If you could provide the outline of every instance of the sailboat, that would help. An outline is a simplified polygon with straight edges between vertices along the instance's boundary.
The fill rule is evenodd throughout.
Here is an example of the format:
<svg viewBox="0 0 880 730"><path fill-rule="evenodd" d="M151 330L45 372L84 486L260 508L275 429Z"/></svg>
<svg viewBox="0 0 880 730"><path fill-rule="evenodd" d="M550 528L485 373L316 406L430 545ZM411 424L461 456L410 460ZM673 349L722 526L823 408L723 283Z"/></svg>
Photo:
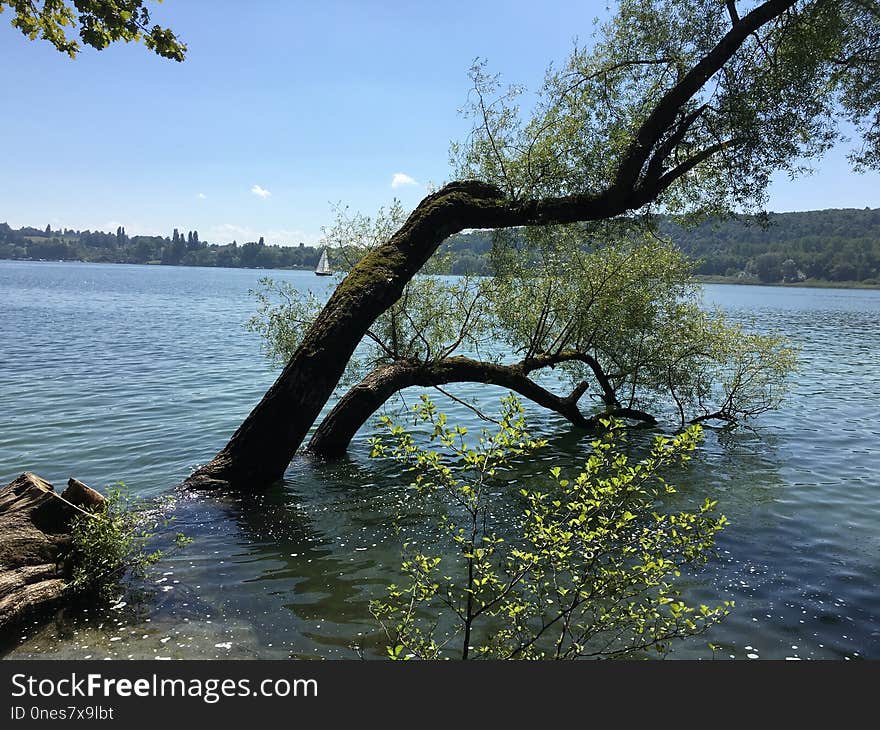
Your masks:
<svg viewBox="0 0 880 730"><path fill-rule="evenodd" d="M324 249L314 273L319 276L329 276L333 273L330 268L326 249Z"/></svg>

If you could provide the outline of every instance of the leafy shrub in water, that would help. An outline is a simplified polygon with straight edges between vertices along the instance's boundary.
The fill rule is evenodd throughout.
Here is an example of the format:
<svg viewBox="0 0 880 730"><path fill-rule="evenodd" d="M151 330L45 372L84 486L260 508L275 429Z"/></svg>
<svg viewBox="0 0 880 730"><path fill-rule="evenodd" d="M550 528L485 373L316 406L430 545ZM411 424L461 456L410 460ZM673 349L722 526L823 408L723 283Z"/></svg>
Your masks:
<svg viewBox="0 0 880 730"><path fill-rule="evenodd" d="M703 632L728 614L731 604L687 606L675 584L682 571L705 562L726 519L716 513L716 503L706 500L696 511L662 512L662 499L676 490L660 476L665 468L686 462L702 436L697 425L671 438L658 437L646 458L634 463L620 450L624 434L621 424L609 420L605 434L595 441L582 472L569 479L555 466L547 486L520 489L521 513L513 523L500 524L497 496L504 474L514 459L540 448L546 443L528 438L520 404L512 397L504 401L502 417L496 433L483 432L475 444L468 443L466 428L450 426L426 396L416 408L417 421L432 428L431 440L437 449L421 448L409 432L385 418L391 441L372 439L372 456L389 456L411 467L416 494L442 496L441 526L448 548L440 553L404 544L403 582L389 587L387 598L373 602L371 609L386 633L390 658L571 659L581 657L634 657L649 651L666 652L674 641Z"/></svg>
<svg viewBox="0 0 880 730"><path fill-rule="evenodd" d="M103 509L76 517L72 525L72 547L70 558L72 565L71 588L79 592L92 592L102 599L108 599L113 596L120 581L126 573L134 577L143 577L149 567L163 556L162 550L150 550L149 544L159 529L167 526L171 520L167 514L174 502L170 499L150 504L134 499L121 482L109 490ZM178 533L175 544L182 545L192 540Z"/></svg>

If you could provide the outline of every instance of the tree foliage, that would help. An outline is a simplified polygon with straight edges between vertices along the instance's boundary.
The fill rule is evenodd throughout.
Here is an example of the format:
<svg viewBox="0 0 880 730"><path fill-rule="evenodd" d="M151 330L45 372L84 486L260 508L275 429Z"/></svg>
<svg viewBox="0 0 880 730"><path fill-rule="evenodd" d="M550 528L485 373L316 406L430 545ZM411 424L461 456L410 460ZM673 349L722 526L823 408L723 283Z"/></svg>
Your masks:
<svg viewBox="0 0 880 730"><path fill-rule="evenodd" d="M635 190L643 208L649 204L678 214L760 210L771 174L783 170L795 174L803 170L803 161L820 157L840 136L840 119L849 116L864 144L852 156L862 166L876 165L880 106L877 91L879 10L873 0L817 0L752 3L711 0L621 0L612 19L597 29L592 45L575 48L560 68L550 68L533 107L524 113L518 103L525 89L516 85L505 86L482 60L471 68L473 87L466 111L474 121L471 137L453 147L456 176L492 181L511 199L523 200Z"/></svg>
<svg viewBox="0 0 880 730"><path fill-rule="evenodd" d="M595 441L582 472L568 479L557 466L550 470L550 484L520 489L522 512L508 525L499 516L497 501L508 486L511 461L541 447L545 443L528 437L520 404L507 398L497 432L483 433L475 443L468 443L466 428L451 426L425 397L417 408L417 421L429 425L433 448L422 448L408 431L386 419L391 441L373 439L373 455L394 457L412 470L414 491L428 505L430 496L440 496L442 546L448 551L438 554L438 545L404 545L408 553L402 565L403 582L390 586L387 598L372 603L372 611L386 632L390 658L572 659L582 657L634 657L649 651L666 652L673 641L701 633L724 617L732 603L694 607L683 602L676 584L682 572L703 564L711 552L715 537L726 521L710 500L693 511L665 512L658 505L676 490L661 476L669 467L686 462L700 439L699 427L693 427L671 439L658 438L648 456L634 464L621 450L623 431L612 422L601 440Z"/></svg>
<svg viewBox="0 0 880 730"><path fill-rule="evenodd" d="M340 382L349 389L317 429L309 448L325 457L340 455L359 426L397 393L413 385L432 386L452 398L441 386L461 381L492 383L508 388L584 428L599 429L602 414L656 423L658 418L675 419L681 427L690 421L732 423L754 417L781 404L787 377L795 365L795 351L782 337L749 331L702 306L699 286L692 282L693 265L676 247L627 223L608 223L585 226L544 227L509 236L498 233L491 264L495 276L450 278L422 275L409 280L400 299L379 316L368 330ZM311 292L297 290L292 284L264 279L255 294L260 306L248 326L262 335L265 350L278 364L290 360L323 305ZM552 368L564 376L569 392L557 395L540 375ZM372 227L360 218L361 233Z"/></svg>
<svg viewBox="0 0 880 730"><path fill-rule="evenodd" d="M48 41L59 51L75 58L81 49L81 43L100 50L117 41L132 42L143 42L146 47L160 56L177 61L183 61L187 48L170 29L151 23L150 12L143 0L0 0L0 13L8 7L13 13L12 24L31 40L39 38ZM79 37L79 41L68 33L68 29L75 31Z"/></svg>
<svg viewBox="0 0 880 730"><path fill-rule="evenodd" d="M751 417L779 406L787 377L796 365L796 352L782 336L747 331L742 325L730 323L720 311L707 311L701 302L700 287L692 280L693 265L677 248L653 236L642 237L607 224L601 226L533 229L527 236L525 246L499 245L496 258L499 275L490 295L501 325L499 335L526 360L556 355L574 385L588 378L598 382L594 392L605 406L676 414L682 426L689 421L721 420L731 422ZM562 359L565 352L582 355Z"/></svg>

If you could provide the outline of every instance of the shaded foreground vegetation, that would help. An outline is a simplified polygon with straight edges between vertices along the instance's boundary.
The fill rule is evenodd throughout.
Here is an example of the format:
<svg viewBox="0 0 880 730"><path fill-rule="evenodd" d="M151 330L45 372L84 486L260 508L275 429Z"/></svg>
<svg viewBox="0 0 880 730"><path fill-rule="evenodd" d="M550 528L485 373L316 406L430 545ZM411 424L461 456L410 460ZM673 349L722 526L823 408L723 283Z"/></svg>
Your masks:
<svg viewBox="0 0 880 730"><path fill-rule="evenodd" d="M557 659L633 657L649 652L665 653L675 641L702 633L726 616L733 604L688 606L680 597L681 572L701 566L713 551L716 534L727 522L710 499L693 511L667 512L659 504L676 489L662 478L669 467L686 462L701 438L700 427L695 425L671 439L657 438L649 455L635 464L621 450L624 433L619 424L609 420L604 437L593 442L584 469L568 480L558 466L551 469L552 483L537 488L532 484L519 488L519 514L511 526L497 515L497 491L511 488L508 471L516 458L532 453L547 443L529 437L518 401L506 398L496 430L474 438L462 427L452 426L425 396L415 409L417 422L429 428L431 447L420 447L411 433L385 419L389 435L372 440L374 457L390 457L407 466L413 478L413 498L431 512L432 496L439 496L440 540L405 542L401 583L389 585L387 597L372 602L370 609L385 631L391 659Z"/></svg>

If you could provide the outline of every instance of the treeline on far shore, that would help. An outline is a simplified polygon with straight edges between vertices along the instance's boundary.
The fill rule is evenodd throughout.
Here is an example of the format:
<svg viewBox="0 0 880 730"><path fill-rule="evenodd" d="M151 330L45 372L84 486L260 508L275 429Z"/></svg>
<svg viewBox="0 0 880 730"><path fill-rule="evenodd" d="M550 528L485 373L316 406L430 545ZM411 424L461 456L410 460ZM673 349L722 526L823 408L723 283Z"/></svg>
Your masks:
<svg viewBox="0 0 880 730"><path fill-rule="evenodd" d="M44 229L25 227L16 230L0 222L0 259L14 259L76 261L103 263L149 264L245 268L315 268L320 256L320 249L302 244L290 246L267 245L262 238L255 242L216 244L201 240L197 231L180 232L175 228L171 236L129 236L123 227L118 227L115 233L96 231L80 231L63 228L54 231L49 225Z"/></svg>
<svg viewBox="0 0 880 730"><path fill-rule="evenodd" d="M880 285L880 209L865 208L770 214L766 219L744 218L708 221L686 228L663 216L658 219L658 230L696 261L696 274L707 279L767 283L798 283L823 282ZM293 245L270 245L263 240L217 244L201 240L197 231L175 231L169 236L128 236L123 226L111 233L97 231L24 227L17 230L0 222L0 259L83 261L92 262L257 268L314 269L320 257L321 248L301 243ZM474 231L451 237L440 249L443 271L454 274L489 274L492 239L491 231Z"/></svg>

